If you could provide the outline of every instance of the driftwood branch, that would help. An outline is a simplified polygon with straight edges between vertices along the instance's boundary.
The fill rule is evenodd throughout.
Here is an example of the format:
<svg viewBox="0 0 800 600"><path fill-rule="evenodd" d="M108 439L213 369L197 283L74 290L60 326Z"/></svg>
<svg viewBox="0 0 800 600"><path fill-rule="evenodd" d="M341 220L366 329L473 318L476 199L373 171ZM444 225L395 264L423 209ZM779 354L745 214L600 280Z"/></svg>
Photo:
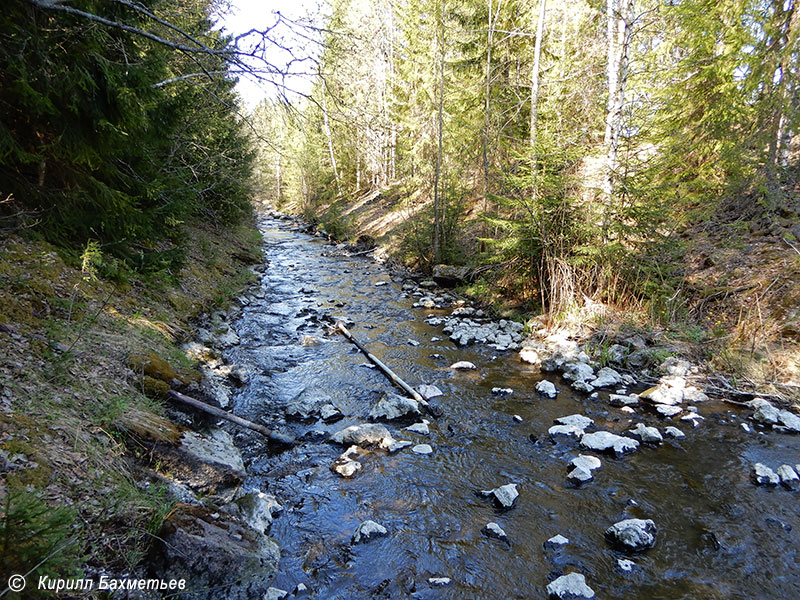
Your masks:
<svg viewBox="0 0 800 600"><path fill-rule="evenodd" d="M387 378L404 391L411 397L421 404L431 416L437 417L436 411L430 406L426 398L403 380L386 365L369 351L360 343L356 340L341 321L337 321L335 328L340 332L362 352L372 363L376 365Z"/></svg>
<svg viewBox="0 0 800 600"><path fill-rule="evenodd" d="M240 426L257 432L263 435L273 442L283 445L291 446L295 444L295 440L288 436L272 431L261 425L247 420L200 401L196 399L173 390L169 390L167 394L172 399L217 417L227 420Z"/></svg>

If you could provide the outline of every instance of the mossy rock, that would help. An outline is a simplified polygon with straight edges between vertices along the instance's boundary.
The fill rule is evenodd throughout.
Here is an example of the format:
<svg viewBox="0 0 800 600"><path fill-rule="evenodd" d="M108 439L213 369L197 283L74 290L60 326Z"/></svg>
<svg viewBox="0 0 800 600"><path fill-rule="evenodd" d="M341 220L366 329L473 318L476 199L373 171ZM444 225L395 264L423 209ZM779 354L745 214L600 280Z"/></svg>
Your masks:
<svg viewBox="0 0 800 600"><path fill-rule="evenodd" d="M142 379L143 390L145 395L152 398L164 398L170 389L170 385L165 381L145 375Z"/></svg>
<svg viewBox="0 0 800 600"><path fill-rule="evenodd" d="M128 360L128 366L135 371L142 374L147 377L169 384L173 379L177 379L181 382L186 383L184 379L174 370L168 362L153 352L151 352L145 355L139 354L131 354Z"/></svg>

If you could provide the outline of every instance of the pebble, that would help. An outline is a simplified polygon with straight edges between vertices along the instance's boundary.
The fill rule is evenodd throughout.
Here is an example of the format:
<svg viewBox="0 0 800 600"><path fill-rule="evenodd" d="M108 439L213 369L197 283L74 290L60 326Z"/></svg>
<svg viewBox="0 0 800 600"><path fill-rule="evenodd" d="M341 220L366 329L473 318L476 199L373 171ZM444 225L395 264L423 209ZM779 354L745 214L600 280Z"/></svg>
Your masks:
<svg viewBox="0 0 800 600"><path fill-rule="evenodd" d="M432 586L437 587L441 586L445 586L451 584L451 579L447 577L432 577L428 579L428 583Z"/></svg>
<svg viewBox="0 0 800 600"><path fill-rule="evenodd" d="M355 544L368 541L373 538L388 535L388 530L377 522L370 520L366 520L358 526L352 537L352 543Z"/></svg>
<svg viewBox="0 0 800 600"><path fill-rule="evenodd" d="M756 485L777 486L780 482L780 478L772 469L761 463L757 463L753 466L752 477Z"/></svg>
<svg viewBox="0 0 800 600"><path fill-rule="evenodd" d="M418 444L413 447L411 451L416 454L423 455L427 455L432 454L433 450L431 446L427 444Z"/></svg>
<svg viewBox="0 0 800 600"><path fill-rule="evenodd" d="M626 559L617 559L617 565L619 569L625 572L631 572L636 565L636 563L630 560Z"/></svg>
<svg viewBox="0 0 800 600"><path fill-rule="evenodd" d="M482 529L483 533L489 537L499 539L505 541L509 541L506 533L497 523L493 522L489 522Z"/></svg>
<svg viewBox="0 0 800 600"><path fill-rule="evenodd" d="M679 429L673 426L667 426L664 431L666 436L671 438L678 439L683 439L687 436Z"/></svg>
<svg viewBox="0 0 800 600"><path fill-rule="evenodd" d="M523 422L523 418L519 415L515 415L517 414L513 415L513 419L514 421L519 423Z"/></svg>
<svg viewBox="0 0 800 600"><path fill-rule="evenodd" d="M407 447L413 445L413 442L405 440L396 440L391 443L387 449L390 454L394 454Z"/></svg>
<svg viewBox="0 0 800 600"><path fill-rule="evenodd" d="M471 362L467 361L459 361L452 364L449 368L452 370L476 370L477 368L475 364Z"/></svg>
<svg viewBox="0 0 800 600"><path fill-rule="evenodd" d="M543 545L545 549L559 549L564 547L569 543L569 539L564 536L560 534L556 534L558 535L552 537L545 541Z"/></svg>
<svg viewBox="0 0 800 600"><path fill-rule="evenodd" d="M580 454L571 460L569 464L571 467L582 469L590 472L602 466L602 462L599 458L589 455Z"/></svg>
<svg viewBox="0 0 800 600"><path fill-rule="evenodd" d="M505 388L495 387L491 390L493 395L506 396L508 396L513 395L514 391L510 388Z"/></svg>

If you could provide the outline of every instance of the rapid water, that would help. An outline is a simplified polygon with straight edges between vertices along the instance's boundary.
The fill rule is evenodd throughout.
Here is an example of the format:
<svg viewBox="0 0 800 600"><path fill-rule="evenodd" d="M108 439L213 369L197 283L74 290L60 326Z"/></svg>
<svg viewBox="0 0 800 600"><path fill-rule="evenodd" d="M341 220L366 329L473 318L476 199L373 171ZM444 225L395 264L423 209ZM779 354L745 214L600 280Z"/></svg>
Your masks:
<svg viewBox="0 0 800 600"><path fill-rule="evenodd" d="M249 484L274 494L286 508L269 533L282 546L280 571L273 586L289 590L302 581L320 599L405 598L477 599L546 598L545 586L561 573L581 572L600 599L800 599L798 494L779 488L756 487L749 479L752 463L760 461L772 467L800 463L800 437L742 430L746 412L714 400L698 406L705 419L699 426L663 419L643 408L635 416L572 392L558 376L549 377L561 391L555 401L537 396L533 387L544 375L519 360L516 352L499 353L485 346L459 348L422 320L434 310L414 309L384 268L368 259L336 256L322 240L292 230L287 222L266 219L262 221L268 267L261 279L262 297L251 302L232 325L242 340L227 359L251 370L252 376L236 398L236 413L298 437L302 441L294 449L270 457L250 447L248 459ZM365 359L342 335L326 335L318 317L323 313L353 320L352 333L410 384L436 384L446 395L436 400L445 414L431 423L429 437L400 431L404 425L388 426L397 438L432 445L432 455L415 455L408 448L393 456L377 449L358 459L365 467L350 481L330 472L330 465L346 448L324 442L324 437L350 424L363 423L374 401L392 386L378 371L364 367ZM661 429L672 423L686 433L686 439L646 448L620 459L604 456L593 481L577 489L566 483L567 463L579 453L576 444L551 444L546 433L555 418L578 412L593 418L598 428L621 433L640 421ZM603 540L606 527L629 517L653 519L658 529L655 548L630 557L614 550ZM286 422L282 407L300 393L327 398L347 416L335 424ZM520 493L515 508L502 513L474 492L516 482ZM389 536L351 547L350 538L360 521L374 519L389 529ZM501 524L511 544L486 537L480 530L490 520ZM571 540L564 550L545 550L542 543L558 533ZM473 361L479 368L473 372L453 372L446 367L459 360ZM637 565L630 574L619 571L616 559L631 558ZM513 388L514 395L500 399L490 392L494 386ZM451 577L449 586L431 587L428 577Z"/></svg>

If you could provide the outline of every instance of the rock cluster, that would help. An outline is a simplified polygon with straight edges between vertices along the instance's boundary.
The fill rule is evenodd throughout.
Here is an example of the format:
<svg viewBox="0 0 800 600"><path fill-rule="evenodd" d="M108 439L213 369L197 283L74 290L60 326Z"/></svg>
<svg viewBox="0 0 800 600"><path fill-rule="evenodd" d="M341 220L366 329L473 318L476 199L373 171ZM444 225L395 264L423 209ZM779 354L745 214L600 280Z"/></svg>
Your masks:
<svg viewBox="0 0 800 600"><path fill-rule="evenodd" d="M800 433L800 417L789 411L784 409L779 409L766 400L761 398L756 398L747 403L749 407L753 409L752 419L757 423L766 427L770 427L777 432L786 433Z"/></svg>

